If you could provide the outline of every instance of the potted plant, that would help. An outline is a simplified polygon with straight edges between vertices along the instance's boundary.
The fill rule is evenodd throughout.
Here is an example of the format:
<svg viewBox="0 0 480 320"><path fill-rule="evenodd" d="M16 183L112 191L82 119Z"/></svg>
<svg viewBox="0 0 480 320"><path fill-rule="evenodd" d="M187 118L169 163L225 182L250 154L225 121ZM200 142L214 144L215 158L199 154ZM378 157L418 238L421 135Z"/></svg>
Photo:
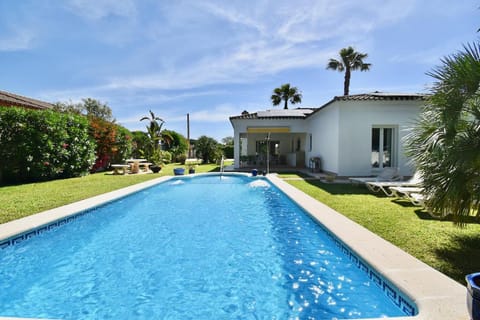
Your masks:
<svg viewBox="0 0 480 320"><path fill-rule="evenodd" d="M197 165L201 164L202 161L199 159L195 159L191 158L193 159L186 159L185 164L185 165L188 169L189 174L193 174L195 173L195 169Z"/></svg>
<svg viewBox="0 0 480 320"><path fill-rule="evenodd" d="M155 150L152 155L151 154L150 160L152 163L150 166L150 170L154 173L158 173L161 169L163 165L163 161L161 153L161 150Z"/></svg>

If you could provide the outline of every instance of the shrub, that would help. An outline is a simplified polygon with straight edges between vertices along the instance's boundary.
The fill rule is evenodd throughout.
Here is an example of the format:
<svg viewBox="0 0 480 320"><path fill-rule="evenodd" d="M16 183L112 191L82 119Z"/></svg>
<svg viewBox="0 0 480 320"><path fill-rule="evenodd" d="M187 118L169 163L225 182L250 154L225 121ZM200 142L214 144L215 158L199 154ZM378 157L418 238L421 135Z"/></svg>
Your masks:
<svg viewBox="0 0 480 320"><path fill-rule="evenodd" d="M184 154L179 154L181 155L177 155L176 160L178 162L182 164L182 165L185 164L186 158L187 160L187 156Z"/></svg>
<svg viewBox="0 0 480 320"><path fill-rule="evenodd" d="M132 149L132 140L130 132L126 129L114 123L95 117L89 116L90 130L90 135L95 140L97 145L96 150L96 159L91 171L94 172L105 170L113 163L118 162L123 162L124 159L130 157Z"/></svg>
<svg viewBox="0 0 480 320"><path fill-rule="evenodd" d="M50 110L32 110L14 107L0 107L0 157L2 161L0 165L0 178L8 182L20 182L49 180L57 178L65 178L79 176L87 173L93 162L95 145L88 135L88 122L86 118L78 115L61 113Z"/></svg>

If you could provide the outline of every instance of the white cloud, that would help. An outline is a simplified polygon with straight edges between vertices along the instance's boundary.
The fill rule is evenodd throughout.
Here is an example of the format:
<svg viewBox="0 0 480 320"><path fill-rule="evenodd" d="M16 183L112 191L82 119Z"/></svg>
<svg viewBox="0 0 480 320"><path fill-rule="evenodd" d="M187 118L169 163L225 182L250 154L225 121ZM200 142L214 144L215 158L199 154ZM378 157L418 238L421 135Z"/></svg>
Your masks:
<svg viewBox="0 0 480 320"><path fill-rule="evenodd" d="M30 49L33 45L34 33L29 30L24 29L22 30L17 30L17 32L12 35L12 34L0 39L0 51L17 51L26 50Z"/></svg>
<svg viewBox="0 0 480 320"><path fill-rule="evenodd" d="M255 6L249 6L241 2L221 2L209 1L205 2L181 3L185 10L192 7L199 10L191 10L184 16L179 9L170 11L174 16L168 18L183 27L182 32L194 32L197 37L195 43L174 42L184 40L183 35L170 34L170 49L166 51L161 37L157 34L155 39L159 42L157 46L161 59L165 62L157 72L129 74L122 74L109 80L106 86L112 89L139 88L174 89L187 89L222 83L245 83L261 77L296 68L324 66L328 58L336 54L347 40L351 45L353 34L356 42L369 43L370 32L386 24L393 24L408 14L413 6L413 0L397 1L370 0L367 5L353 1L330 1L263 2ZM232 29L231 41L214 37L219 20L225 25L221 29ZM172 57L179 52L189 55L189 50L196 53L193 58L187 62ZM145 30L146 34L156 34L151 30ZM158 29L161 24L154 24L153 28ZM211 18L205 18L206 12ZM155 52L154 46L150 51ZM198 33L197 28L203 30Z"/></svg>

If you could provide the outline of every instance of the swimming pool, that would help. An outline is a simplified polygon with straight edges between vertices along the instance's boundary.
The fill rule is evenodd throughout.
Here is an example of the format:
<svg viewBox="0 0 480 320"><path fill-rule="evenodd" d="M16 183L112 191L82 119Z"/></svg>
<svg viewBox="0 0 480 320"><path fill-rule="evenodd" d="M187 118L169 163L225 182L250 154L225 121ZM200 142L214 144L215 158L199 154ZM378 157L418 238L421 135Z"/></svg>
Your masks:
<svg viewBox="0 0 480 320"><path fill-rule="evenodd" d="M89 211L71 222L41 233L28 241L6 246L0 253L0 316L12 316L57 318L147 318L184 319L257 318L280 319L290 318L343 319L406 315L377 285L377 281L359 267L359 260L327 233L295 204L264 179L229 175L223 177L211 176L176 178Z"/></svg>

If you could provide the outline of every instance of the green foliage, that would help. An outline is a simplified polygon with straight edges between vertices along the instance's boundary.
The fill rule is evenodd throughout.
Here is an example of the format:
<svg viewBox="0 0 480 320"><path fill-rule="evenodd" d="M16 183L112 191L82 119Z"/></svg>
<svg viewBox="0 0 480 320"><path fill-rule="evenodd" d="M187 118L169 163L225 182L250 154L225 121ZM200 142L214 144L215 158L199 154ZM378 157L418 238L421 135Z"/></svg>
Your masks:
<svg viewBox="0 0 480 320"><path fill-rule="evenodd" d="M287 83L278 88L275 88L271 97L272 103L275 106L279 105L283 100L284 102L284 109L288 109L288 102L289 100L292 104L301 103L302 98L302 94L299 91L297 87L291 87L289 83Z"/></svg>
<svg viewBox="0 0 480 320"><path fill-rule="evenodd" d="M90 138L88 133L89 127L87 119L79 115L59 113L49 110L31 110L22 108L0 107L0 156L2 160L0 166L0 176L3 176L3 180L10 182L37 181L78 176L86 174L93 163L95 144Z"/></svg>
<svg viewBox="0 0 480 320"><path fill-rule="evenodd" d="M83 99L81 103L65 102L58 102L54 104L54 110L62 112L81 114L102 119L109 122L116 122L112 115L112 111L108 104L99 101L91 98L87 98Z"/></svg>
<svg viewBox="0 0 480 320"><path fill-rule="evenodd" d="M132 133L131 131L132 139L132 157L135 158L149 158L150 156L149 152L151 151L149 147L150 141L149 137L148 137L147 133L146 133L142 131L133 131Z"/></svg>
<svg viewBox="0 0 480 320"><path fill-rule="evenodd" d="M172 159L176 160L174 161L180 162L178 157L186 153L188 148L187 140L184 136L179 133L172 130L163 130L162 133L163 136L168 136L170 137L169 142L164 144L164 149L172 153Z"/></svg>
<svg viewBox="0 0 480 320"><path fill-rule="evenodd" d="M96 160L92 170L93 172L106 170L113 163L117 163L122 162L131 155L132 145L132 141L130 133L127 129L116 124L97 117L89 117L90 129L90 135L96 142Z"/></svg>
<svg viewBox="0 0 480 320"><path fill-rule="evenodd" d="M432 95L423 110L413 130L407 137L407 154L412 157L417 168L422 172L427 198L427 205L434 212L455 214L456 222L463 226L464 218L475 212L479 216L480 202L480 52L479 44L470 46L466 46L463 51L442 59L443 64L428 74L436 80L432 91Z"/></svg>
<svg viewBox="0 0 480 320"><path fill-rule="evenodd" d="M178 156L177 157L176 161L183 165L183 163L184 165L187 158L187 155L185 154L181 154Z"/></svg>
<svg viewBox="0 0 480 320"><path fill-rule="evenodd" d="M119 125L115 124L116 132L115 141L112 147L112 163L123 163L124 160L131 157L133 147L132 144L132 135L130 131L124 127Z"/></svg>
<svg viewBox="0 0 480 320"><path fill-rule="evenodd" d="M230 159L234 158L234 141L233 137L226 137L222 139L223 146L222 147L224 157Z"/></svg>
<svg viewBox="0 0 480 320"><path fill-rule="evenodd" d="M365 63L364 61L368 56L368 54L364 53L357 52L353 47L349 46L349 47L341 49L339 53L340 59L330 59L327 65L327 69L336 70L340 72L345 72L344 83L344 95L349 95L349 91L351 75L351 71L359 70L362 71L370 71L371 63Z"/></svg>
<svg viewBox="0 0 480 320"><path fill-rule="evenodd" d="M204 163L215 163L219 156L218 152L219 148L218 142L214 139L210 137L205 136L201 136L201 137L197 139L195 146L196 154L197 158L202 159ZM220 155L221 158L221 152Z"/></svg>
<svg viewBox="0 0 480 320"><path fill-rule="evenodd" d="M162 142L166 141L170 142L170 138L167 134L163 135L162 131L162 127L164 123L164 120L157 116L150 110L150 117L146 116L142 117L140 121L148 120L149 122L146 127L148 136L150 140L149 149L146 153L148 155L147 159L156 164L162 164L157 161L161 161L160 150Z"/></svg>

